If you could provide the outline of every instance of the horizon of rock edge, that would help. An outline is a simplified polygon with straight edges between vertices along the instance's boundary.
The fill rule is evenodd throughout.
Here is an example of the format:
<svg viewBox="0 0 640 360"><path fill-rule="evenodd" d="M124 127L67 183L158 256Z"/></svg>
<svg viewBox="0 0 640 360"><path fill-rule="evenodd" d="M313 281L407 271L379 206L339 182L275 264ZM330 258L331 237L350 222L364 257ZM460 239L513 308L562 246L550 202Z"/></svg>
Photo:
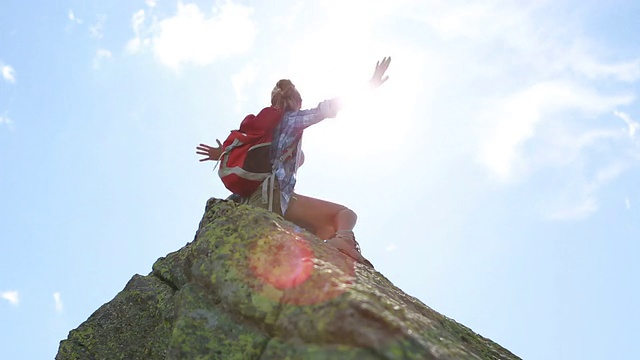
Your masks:
<svg viewBox="0 0 640 360"><path fill-rule="evenodd" d="M403 292L377 271L358 263L322 242L312 234L272 213L260 209L212 198L208 202L194 240L179 250L157 260L148 276L134 275L122 291L96 311L61 342L55 360L104 359L425 359L520 359L508 350L429 308L419 300Z"/></svg>

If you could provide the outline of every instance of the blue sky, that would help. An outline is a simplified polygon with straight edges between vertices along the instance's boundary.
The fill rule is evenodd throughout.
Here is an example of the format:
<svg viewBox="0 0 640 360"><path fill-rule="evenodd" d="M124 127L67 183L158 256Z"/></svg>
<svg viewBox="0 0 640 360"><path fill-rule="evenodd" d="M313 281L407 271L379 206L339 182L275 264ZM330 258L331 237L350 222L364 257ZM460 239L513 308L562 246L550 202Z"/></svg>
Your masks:
<svg viewBox="0 0 640 360"><path fill-rule="evenodd" d="M4 0L0 6L0 307L0 359L53 359L60 340L124 287L134 273L148 274L154 261L192 240L208 198L228 196L210 165L199 163L194 146L224 138L244 117L268 104L271 87L280 77L294 80L308 108L329 97L352 93L369 78L377 59L391 55L390 80L371 97L357 100L337 117L309 128L304 137L305 163L299 173L298 192L345 204L360 215L356 233L365 254L384 275L409 294L527 359L634 359L639 356L635 341L640 329L639 290L640 176L640 46L637 39L640 3L632 1L427 1L413 0L248 2L244 1L32 1Z"/></svg>

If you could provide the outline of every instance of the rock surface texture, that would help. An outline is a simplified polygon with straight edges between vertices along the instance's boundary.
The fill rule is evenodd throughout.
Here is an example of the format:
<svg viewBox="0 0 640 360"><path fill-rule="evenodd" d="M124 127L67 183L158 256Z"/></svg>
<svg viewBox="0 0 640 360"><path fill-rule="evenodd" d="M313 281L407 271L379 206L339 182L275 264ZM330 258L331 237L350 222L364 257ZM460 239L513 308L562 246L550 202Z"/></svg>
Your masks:
<svg viewBox="0 0 640 360"><path fill-rule="evenodd" d="M101 307L60 343L57 360L86 359L425 359L519 359L506 349L431 309L415 298L404 293L377 271L357 263L302 229L270 212L211 198L194 240L178 251L159 259L148 276L135 275L115 298Z"/></svg>

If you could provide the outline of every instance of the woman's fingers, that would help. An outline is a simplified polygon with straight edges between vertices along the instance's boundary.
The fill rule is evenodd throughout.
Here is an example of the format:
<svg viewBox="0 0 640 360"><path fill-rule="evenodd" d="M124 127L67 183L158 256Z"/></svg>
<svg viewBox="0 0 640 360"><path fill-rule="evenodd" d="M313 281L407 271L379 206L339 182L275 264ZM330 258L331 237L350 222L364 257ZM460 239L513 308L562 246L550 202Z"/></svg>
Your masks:
<svg viewBox="0 0 640 360"><path fill-rule="evenodd" d="M204 144L199 144L196 148L196 154L205 156L207 157L199 160L199 161L218 160L218 156L213 156L218 154L223 151L222 150L222 145L219 139L215 139L218 145L218 147L212 147L208 145Z"/></svg>
<svg viewBox="0 0 640 360"><path fill-rule="evenodd" d="M382 61L377 61L375 69L374 74L371 80L371 84L376 87L381 85L388 80L389 77L384 75L389 66L392 57L384 57Z"/></svg>

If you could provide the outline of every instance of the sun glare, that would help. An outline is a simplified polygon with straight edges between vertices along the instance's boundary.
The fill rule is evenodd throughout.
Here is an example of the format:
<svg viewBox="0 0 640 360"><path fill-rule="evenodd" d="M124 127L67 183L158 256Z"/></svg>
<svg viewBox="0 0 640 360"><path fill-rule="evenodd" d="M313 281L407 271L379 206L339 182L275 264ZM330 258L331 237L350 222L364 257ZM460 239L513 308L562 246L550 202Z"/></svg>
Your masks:
<svg viewBox="0 0 640 360"><path fill-rule="evenodd" d="M344 74L344 82L337 87L341 89L350 89L345 94L344 107L336 119L331 119L307 132L309 136L305 139L305 146L316 147L333 155L346 156L351 159L359 159L374 155L379 156L394 151L394 146L403 141L411 130L419 91L422 84L414 79L421 78L419 62L407 63L403 60L392 63L388 72L390 79L378 89L371 89L365 85L373 70L375 64L370 61L357 64L361 69L367 62L370 68L366 76L360 80L360 87L356 86L349 74L354 72L347 69ZM339 146L326 146L328 138L332 144L339 144Z"/></svg>
<svg viewBox="0 0 640 360"><path fill-rule="evenodd" d="M346 156L352 159L359 159L383 152L393 151L393 144L403 139L410 130L417 99L423 85L420 80L423 74L424 56L398 42L392 42L391 37L381 37L376 30L376 25L390 13L389 4L382 2L366 3L370 11L362 12L362 3L332 0L326 0L322 3L329 16L325 24L312 33L306 34L301 42L292 46L288 71L292 80L301 92L303 100L303 108L313 108L322 100L338 97L345 98L345 106L336 119L329 119L306 131L304 147L318 153L328 153L332 156ZM374 91L368 91L368 82L374 70L375 63L386 56L391 56L392 60L388 71L389 81ZM340 146L327 146L328 142Z"/></svg>

